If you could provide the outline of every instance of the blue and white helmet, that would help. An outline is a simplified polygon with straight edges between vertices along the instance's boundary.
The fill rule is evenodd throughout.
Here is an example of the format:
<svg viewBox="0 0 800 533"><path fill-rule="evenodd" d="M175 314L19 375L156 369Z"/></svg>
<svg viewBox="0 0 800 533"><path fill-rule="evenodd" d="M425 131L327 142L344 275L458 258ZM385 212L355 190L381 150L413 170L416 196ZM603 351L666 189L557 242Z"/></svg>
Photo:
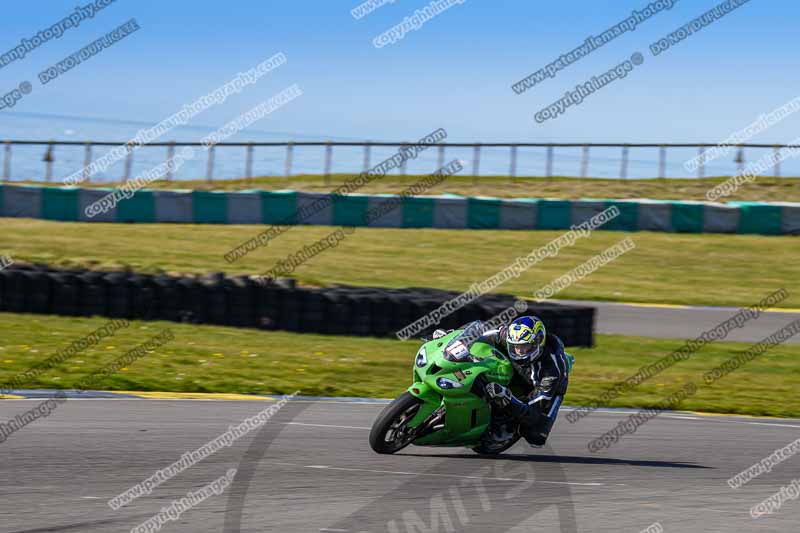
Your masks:
<svg viewBox="0 0 800 533"><path fill-rule="evenodd" d="M507 350L510 358L514 361L520 363L527 363L535 361L543 352L546 336L546 332L544 324L540 319L534 316L525 316L517 318L508 325L506 336Z"/></svg>

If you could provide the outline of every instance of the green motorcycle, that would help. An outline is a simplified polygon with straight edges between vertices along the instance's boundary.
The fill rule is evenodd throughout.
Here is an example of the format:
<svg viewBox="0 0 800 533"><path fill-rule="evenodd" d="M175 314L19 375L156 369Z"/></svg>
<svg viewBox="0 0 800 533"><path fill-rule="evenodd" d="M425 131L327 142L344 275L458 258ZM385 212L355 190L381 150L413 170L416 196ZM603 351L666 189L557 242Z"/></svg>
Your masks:
<svg viewBox="0 0 800 533"><path fill-rule="evenodd" d="M369 439L372 449L377 453L392 454L411 444L422 446L465 446L480 454L498 454L510 448L521 438L517 426L503 428L498 432L487 432L491 421L491 411L489 405L473 391L473 385L479 376L490 382L508 385L513 375L512 363L491 345L478 339L489 327L483 322L473 322L444 336L425 342L417 353L413 368L413 384L383 410L373 424Z"/></svg>

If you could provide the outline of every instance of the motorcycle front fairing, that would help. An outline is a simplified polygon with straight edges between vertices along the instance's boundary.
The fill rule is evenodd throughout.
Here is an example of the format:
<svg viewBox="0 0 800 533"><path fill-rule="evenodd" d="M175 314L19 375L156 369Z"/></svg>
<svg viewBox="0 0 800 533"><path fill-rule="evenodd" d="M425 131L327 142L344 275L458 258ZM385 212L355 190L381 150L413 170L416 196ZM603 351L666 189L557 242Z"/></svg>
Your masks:
<svg viewBox="0 0 800 533"><path fill-rule="evenodd" d="M444 413L443 419L436 424L443 423L443 427L416 440L413 444L424 445L459 446L474 444L486 429L491 419L490 409L484 400L471 391L477 376L484 375L487 380L507 385L513 374L511 364L504 358L500 357L491 345L481 341L470 326L463 330L457 330L443 337L427 342L421 347L414 364L414 383L407 391L424 402L417 414L409 423L409 427L417 427L427 421L436 413Z"/></svg>

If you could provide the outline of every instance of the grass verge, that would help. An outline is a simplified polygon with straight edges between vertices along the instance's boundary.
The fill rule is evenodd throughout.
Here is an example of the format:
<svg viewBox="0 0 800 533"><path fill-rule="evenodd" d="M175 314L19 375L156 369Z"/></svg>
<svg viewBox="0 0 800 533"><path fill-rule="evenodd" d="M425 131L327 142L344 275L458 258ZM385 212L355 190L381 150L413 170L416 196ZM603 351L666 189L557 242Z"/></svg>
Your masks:
<svg viewBox="0 0 800 533"><path fill-rule="evenodd" d="M530 177L511 178L504 176L452 176L425 193L433 195L449 193L467 196L487 196L507 198L528 197L573 199L582 198L646 198L671 200L706 200L706 192L716 185L728 179L728 177L718 177L683 179L618 179L555 177L550 178ZM151 183L148 188L157 189L236 190L254 189L273 190L290 189L309 192L329 192L355 176L352 174L334 174L327 179L319 175L296 175L289 177L258 177L251 179L189 180L171 181L161 180ZM723 201L763 201L800 202L800 178L760 177L755 181L744 186ZM400 193L423 175L388 175L364 186L357 192L366 194L389 193ZM122 182L90 183L80 185L86 187L118 187ZM20 182L33 185L62 186L62 182Z"/></svg>
<svg viewBox="0 0 800 533"><path fill-rule="evenodd" d="M298 389L305 395L395 397L410 385L412 363L417 344L385 339L314 335L156 322L131 322L130 326L25 384L25 388L67 388L167 327L173 331L176 339L97 384L103 390L151 390L184 392L290 393ZM714 412L793 417L800 415L800 345L783 345L773 349L709 388L702 386L702 374L749 345L723 342L708 345L690 359L676 364L610 404L622 407L650 407L691 379L700 385L698 394L682 403L681 409ZM611 385L635 373L639 366L653 362L683 345L681 341L600 334L596 348L569 350L577 358L566 402L570 405L585 405ZM100 318L80 318L0 313L0 384L31 367L107 322Z"/></svg>
<svg viewBox="0 0 800 533"><path fill-rule="evenodd" d="M705 305L751 305L782 286L791 294L780 306L800 308L800 281L796 265L800 252L800 241L797 237L707 234L631 233L597 231L505 283L497 290L530 298L535 291L630 235L637 247L557 294L556 298ZM284 234L231 265L222 258L227 251L263 231L264 226L213 225L68 223L23 219L0 219L3 229L0 251L18 261L39 262L53 265L113 269L129 268L143 272L200 273L222 271L234 274L262 274L277 262L330 234L336 228L315 226L294 226ZM338 283L367 286L409 287L420 286L462 291L495 274L521 256L563 234L559 231L516 231L359 228L336 247L325 250L296 268L292 274L302 283L323 286Z"/></svg>

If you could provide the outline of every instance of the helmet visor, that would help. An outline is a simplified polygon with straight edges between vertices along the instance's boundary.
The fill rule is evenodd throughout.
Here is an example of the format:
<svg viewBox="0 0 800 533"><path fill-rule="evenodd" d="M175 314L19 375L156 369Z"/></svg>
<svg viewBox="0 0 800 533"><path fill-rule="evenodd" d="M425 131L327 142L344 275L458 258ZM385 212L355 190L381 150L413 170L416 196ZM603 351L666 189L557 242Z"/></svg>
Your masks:
<svg viewBox="0 0 800 533"><path fill-rule="evenodd" d="M535 358L539 354L540 348L539 344L534 342L530 342L528 343L520 343L516 344L508 343L508 351L509 355L513 360L518 361L527 360L531 358Z"/></svg>
<svg viewBox="0 0 800 533"><path fill-rule="evenodd" d="M529 342L513 342L509 340L507 344L509 356L515 361L525 361L537 358L540 355L542 347L544 343L544 332L539 330Z"/></svg>

